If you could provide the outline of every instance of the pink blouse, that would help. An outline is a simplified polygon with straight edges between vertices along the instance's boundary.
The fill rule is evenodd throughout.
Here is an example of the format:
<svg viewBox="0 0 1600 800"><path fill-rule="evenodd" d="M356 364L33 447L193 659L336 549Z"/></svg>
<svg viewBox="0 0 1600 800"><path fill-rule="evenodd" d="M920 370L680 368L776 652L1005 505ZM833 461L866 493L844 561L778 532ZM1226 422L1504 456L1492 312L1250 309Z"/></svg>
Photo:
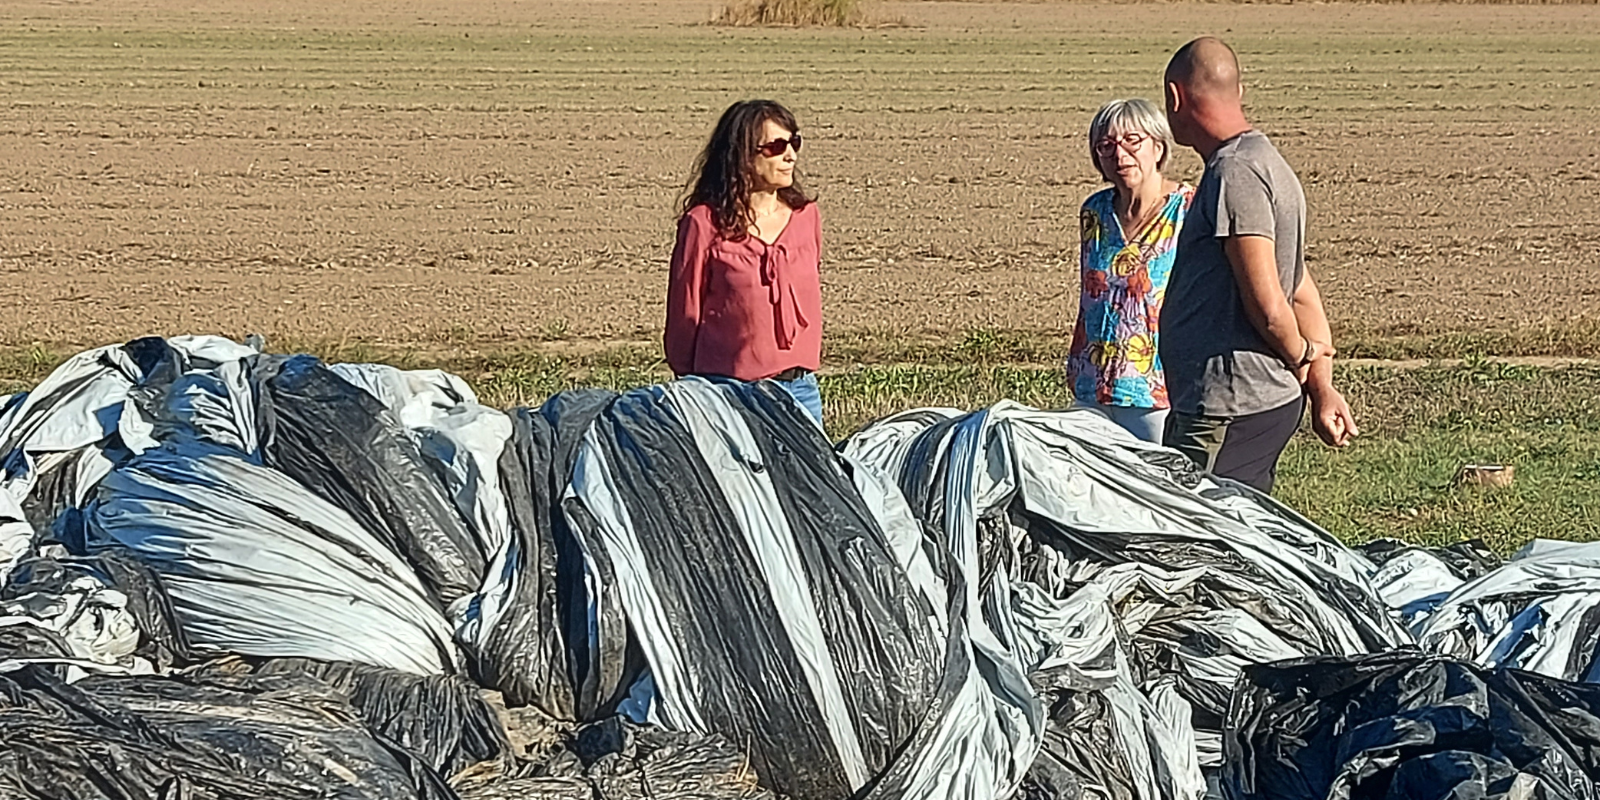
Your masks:
<svg viewBox="0 0 1600 800"><path fill-rule="evenodd" d="M753 235L734 242L719 236L708 205L695 206L680 221L670 267L664 345L667 363L675 375L717 375L752 381L767 378L796 367L814 371L819 367L821 347L821 298L819 269L821 245L820 215L814 202L794 211L787 226L770 246Z"/></svg>

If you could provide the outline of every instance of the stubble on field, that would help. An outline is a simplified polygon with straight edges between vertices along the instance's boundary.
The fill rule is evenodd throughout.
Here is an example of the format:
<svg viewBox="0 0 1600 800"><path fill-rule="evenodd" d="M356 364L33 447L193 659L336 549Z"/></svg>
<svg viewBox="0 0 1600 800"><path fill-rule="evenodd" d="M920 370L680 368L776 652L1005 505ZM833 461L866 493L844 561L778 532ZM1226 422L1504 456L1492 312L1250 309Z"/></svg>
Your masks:
<svg viewBox="0 0 1600 800"><path fill-rule="evenodd" d="M1309 258L1342 338L1502 334L1509 350L1542 348L1516 334L1594 324L1600 305L1600 122L1600 7L892 3L879 12L909 24L893 28L732 30L703 25L714 9L704 2L273 2L244 11L220 0L120 0L116 2L7 4L0 13L0 294L10 312L0 324L0 344L91 345L149 333L264 333L277 340L442 349L651 347L658 335L676 200L693 156L722 108L741 97L772 96L797 110L808 140L801 167L822 205L826 228L825 299L831 341L871 344L1007 331L1055 342L1069 330L1076 301L1077 206L1097 187L1083 134L1093 110L1113 96L1159 97L1159 73L1173 48L1200 32L1222 34L1243 54L1250 111L1299 171L1312 209ZM1194 181L1199 162L1180 152L1168 171Z"/></svg>

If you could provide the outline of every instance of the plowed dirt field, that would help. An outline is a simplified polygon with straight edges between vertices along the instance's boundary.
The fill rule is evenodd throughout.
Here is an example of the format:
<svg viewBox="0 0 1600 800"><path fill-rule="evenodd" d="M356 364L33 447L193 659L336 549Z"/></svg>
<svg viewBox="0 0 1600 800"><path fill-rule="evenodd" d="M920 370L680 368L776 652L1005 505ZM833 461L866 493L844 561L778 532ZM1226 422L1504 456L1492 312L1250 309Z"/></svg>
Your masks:
<svg viewBox="0 0 1600 800"><path fill-rule="evenodd" d="M925 335L981 327L1050 332L1069 329L1075 301L1076 208L1096 186L1083 133L1098 104L1117 96L1159 97L1159 74L1172 49L1201 32L1223 35L1242 53L1251 114L1299 170L1312 208L1310 262L1343 332L1426 333L1563 325L1600 311L1600 6L896 3L876 11L904 25L880 28L731 30L707 25L711 2L283 0L246 4L216 0L16 1L0 5L0 324L0 344L90 345L147 333L265 333L272 339L466 347L655 340L677 198L693 156L721 110L734 99L770 95L797 110L807 141L801 167L824 212L829 329ZM1193 181L1200 164L1185 152L1168 171Z"/></svg>

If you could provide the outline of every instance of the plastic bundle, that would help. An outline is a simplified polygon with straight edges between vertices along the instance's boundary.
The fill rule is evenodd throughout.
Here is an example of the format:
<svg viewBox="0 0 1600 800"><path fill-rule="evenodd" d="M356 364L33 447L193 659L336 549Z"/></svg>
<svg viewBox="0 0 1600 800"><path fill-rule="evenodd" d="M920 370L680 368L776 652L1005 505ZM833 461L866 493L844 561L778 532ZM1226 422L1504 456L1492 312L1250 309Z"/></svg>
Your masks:
<svg viewBox="0 0 1600 800"><path fill-rule="evenodd" d="M893 474L918 518L953 541L976 539L985 570L981 585L985 616L1051 704L1053 724L1032 788L1045 793L1050 785L1120 786L1137 798L1191 797L1205 790L1197 765L1218 764L1222 723L1233 681L1245 665L1313 654L1357 654L1412 642L1367 581L1373 565L1288 509L1251 489L1200 473L1175 452L1139 442L1091 411L1043 412L1003 403L975 413L927 408L891 417L857 432L840 450ZM1102 711L1095 725L1079 724Z"/></svg>
<svg viewBox="0 0 1600 800"><path fill-rule="evenodd" d="M428 470L417 444L390 411L374 395L356 387L308 355L282 360L261 360L251 374L258 400L261 449L265 464L293 478L316 495L346 512L385 548L405 559L441 607L477 589L485 567L481 543L472 535L435 475Z"/></svg>
<svg viewBox="0 0 1600 800"><path fill-rule="evenodd" d="M380 400L417 443L420 455L478 542L478 550L486 555L498 552L510 537L508 515L497 466L512 435L512 425L507 414L479 404L476 395L460 378L438 370L400 370L384 364L332 364L329 370Z"/></svg>
<svg viewBox="0 0 1600 800"><path fill-rule="evenodd" d="M148 381L163 386L188 370L205 370L255 355L256 350L219 337L176 337L166 340L152 337L81 352L59 366L31 392L10 398L0 414L0 452L4 459L3 488L37 531L47 531L62 511L84 505L100 479L144 441L146 428L130 404Z"/></svg>
<svg viewBox="0 0 1600 800"><path fill-rule="evenodd" d="M0 584L19 560L33 548L36 530L47 530L62 509L81 503L88 492L111 469L115 451L121 448L116 429L128 392L163 356L167 345L158 339L143 339L124 345L103 347L79 353L58 367L31 392L9 396L0 415L0 457L4 458L0 484Z"/></svg>
<svg viewBox="0 0 1600 800"><path fill-rule="evenodd" d="M1397 611L1408 628L1415 632L1419 621L1432 614L1449 595L1468 581L1475 580L1500 567L1503 561L1480 540L1473 540L1436 548L1413 546L1389 539L1379 539L1359 548L1377 567L1370 579L1374 589L1391 608Z"/></svg>
<svg viewBox="0 0 1600 800"><path fill-rule="evenodd" d="M0 647L0 658L44 657L78 659L140 671L168 668L188 660L188 645L176 620L176 614L159 576L126 554L109 549L94 557L34 555L20 562L0 592L0 607L6 612L4 630L11 633L12 645ZM15 635L23 628L36 633L33 638Z"/></svg>
<svg viewBox="0 0 1600 800"><path fill-rule="evenodd" d="M457 640L468 654L470 671L482 684L501 691L510 706L533 704L552 717L569 720L593 719L615 707L623 690L627 656L625 636L591 640L583 579L583 554L560 509L583 432L616 396L611 392L588 390L559 393L538 410L516 409L511 413L512 435L498 465L499 483L509 517L509 537L490 563L483 585L458 616ZM603 623L606 630L622 630L622 621L614 616ZM604 574L602 586L613 578Z"/></svg>
<svg viewBox="0 0 1600 800"><path fill-rule="evenodd" d="M7 755L0 763L0 794L44 800L140 800L177 797L206 798L272 797L292 800L452 800L456 796L441 779L410 755L374 739L342 696L310 676L175 678L140 677L88 678L70 686L36 665L0 675L0 736L7 744Z"/></svg>
<svg viewBox="0 0 1600 800"><path fill-rule="evenodd" d="M1317 658L1249 668L1243 673L1228 720L1222 786L1230 800L1257 800L1451 798L1585 800L1596 797L1600 775L1600 686L1570 683L1516 670L1485 670L1457 660L1411 653L1391 653L1352 658Z"/></svg>
<svg viewBox="0 0 1600 800"><path fill-rule="evenodd" d="M124 548L162 576L188 640L198 652L353 661L424 674L456 670L457 658L446 620L412 568L346 514L281 473L255 463L231 449L204 441L171 442L137 457L105 479L97 499L85 513L88 548Z"/></svg>
<svg viewBox="0 0 1600 800"><path fill-rule="evenodd" d="M766 786L798 797L844 797L865 790L868 797L999 797L1014 789L1037 746L1038 710L1025 686L1006 686L978 662L968 633L981 623L957 576L938 584L919 542L891 542L889 534L917 531L914 523L882 525L855 485L854 478L799 408L776 387L688 379L619 396L587 431L572 473L566 517L582 543L593 626L601 643L628 633L603 624L619 608L650 668L623 709L682 731L717 734L747 745L753 767Z"/></svg>
<svg viewBox="0 0 1600 800"><path fill-rule="evenodd" d="M1568 680L1600 682L1600 580L1600 544L1538 540L1526 546L1503 565L1449 591L1428 614L1419 616L1414 625L1420 643L1430 652L1461 657L1487 667L1513 667Z"/></svg>

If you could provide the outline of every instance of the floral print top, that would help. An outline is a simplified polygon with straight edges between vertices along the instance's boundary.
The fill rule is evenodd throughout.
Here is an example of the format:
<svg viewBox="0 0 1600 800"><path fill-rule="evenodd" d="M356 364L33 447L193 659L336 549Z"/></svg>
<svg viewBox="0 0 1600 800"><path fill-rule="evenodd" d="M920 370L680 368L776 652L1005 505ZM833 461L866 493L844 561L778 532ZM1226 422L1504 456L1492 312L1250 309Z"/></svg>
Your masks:
<svg viewBox="0 0 1600 800"><path fill-rule="evenodd" d="M1081 289L1079 311L1066 367L1068 380L1077 401L1107 405L1162 409L1170 406L1159 357L1159 314L1175 255L1178 233L1194 196L1194 187L1184 183L1169 195L1159 214L1130 238L1125 236L1114 210L1114 189L1108 188L1087 198L1080 212L1081 239L1080 262Z"/></svg>

